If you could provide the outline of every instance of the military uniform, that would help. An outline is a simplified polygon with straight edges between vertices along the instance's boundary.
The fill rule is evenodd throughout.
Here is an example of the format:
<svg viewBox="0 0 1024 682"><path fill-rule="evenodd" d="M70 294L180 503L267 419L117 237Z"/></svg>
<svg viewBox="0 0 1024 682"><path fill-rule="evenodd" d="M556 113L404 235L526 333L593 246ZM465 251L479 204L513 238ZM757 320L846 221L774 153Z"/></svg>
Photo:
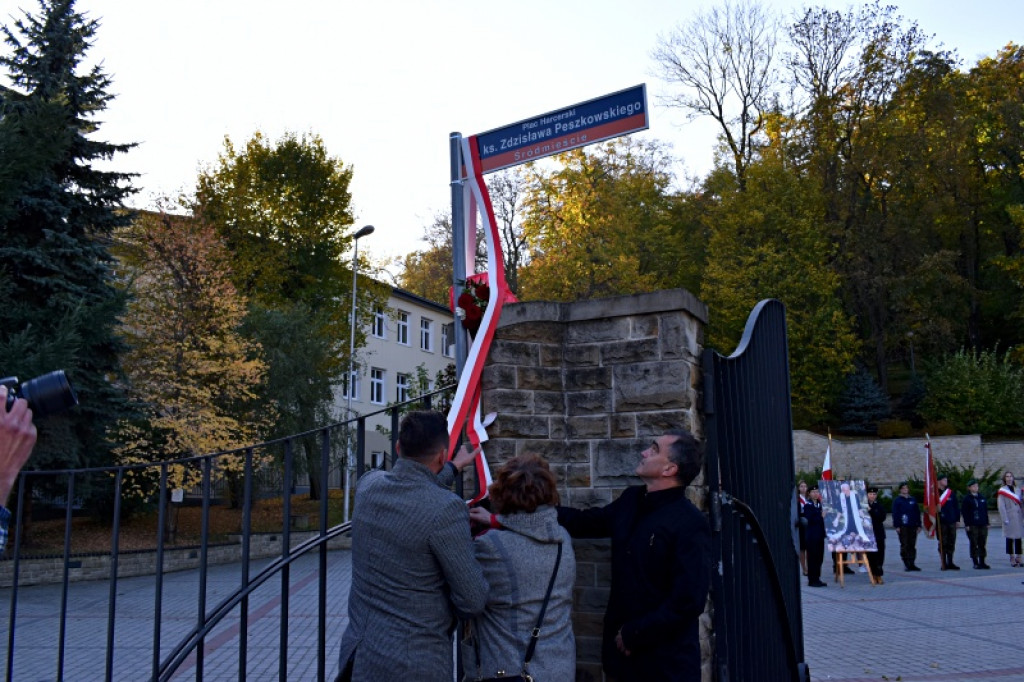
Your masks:
<svg viewBox="0 0 1024 682"><path fill-rule="evenodd" d="M877 552L868 552L867 556L872 575L880 579L884 574L884 566L886 541L884 524L887 514L882 504L876 498L874 502L869 502L869 513L877 546ZM877 493L877 488L871 488L867 491Z"/></svg>
<svg viewBox="0 0 1024 682"><path fill-rule="evenodd" d="M897 531L900 541L900 554L907 571L916 571L921 570L915 565L917 536L920 531L921 525L920 509L916 500L910 496L899 495L894 499L892 507L893 524Z"/></svg>
<svg viewBox="0 0 1024 682"><path fill-rule="evenodd" d="M969 542L970 555L976 569L989 569L985 561L987 554L987 541L989 521L986 499L979 494L969 493L963 498L962 507L962 516ZM968 487L977 483L972 479Z"/></svg>
<svg viewBox="0 0 1024 682"><path fill-rule="evenodd" d="M957 495L953 490L948 487L940 493L939 502L940 506L938 515L941 549L943 560L942 570L960 570L953 560L953 556L955 551L957 524L960 518L960 510ZM948 480L947 476L941 475L938 480Z"/></svg>

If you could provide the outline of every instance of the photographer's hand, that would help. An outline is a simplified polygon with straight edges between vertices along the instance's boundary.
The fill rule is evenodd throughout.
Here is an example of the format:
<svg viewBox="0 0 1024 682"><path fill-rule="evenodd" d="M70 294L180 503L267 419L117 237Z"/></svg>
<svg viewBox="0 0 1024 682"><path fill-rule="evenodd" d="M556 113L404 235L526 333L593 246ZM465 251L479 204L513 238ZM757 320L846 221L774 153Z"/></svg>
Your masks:
<svg viewBox="0 0 1024 682"><path fill-rule="evenodd" d="M6 404L8 388L0 385L0 506L6 506L9 493L21 469L29 457L35 444L37 435L36 428L32 420L32 413L24 399L16 399L9 412L1 407Z"/></svg>

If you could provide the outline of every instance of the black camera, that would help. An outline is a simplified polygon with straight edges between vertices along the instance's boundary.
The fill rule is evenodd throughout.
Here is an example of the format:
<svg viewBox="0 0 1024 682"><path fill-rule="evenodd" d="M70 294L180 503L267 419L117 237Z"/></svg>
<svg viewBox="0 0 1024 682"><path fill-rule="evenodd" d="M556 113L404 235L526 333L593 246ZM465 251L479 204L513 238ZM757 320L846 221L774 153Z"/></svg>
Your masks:
<svg viewBox="0 0 1024 682"><path fill-rule="evenodd" d="M10 411L16 399L23 398L28 402L28 407L33 411L33 418L39 418L64 411L78 404L78 399L75 391L68 380L63 370L56 370L19 384L17 377L8 377L0 379L0 383L8 388L5 410Z"/></svg>

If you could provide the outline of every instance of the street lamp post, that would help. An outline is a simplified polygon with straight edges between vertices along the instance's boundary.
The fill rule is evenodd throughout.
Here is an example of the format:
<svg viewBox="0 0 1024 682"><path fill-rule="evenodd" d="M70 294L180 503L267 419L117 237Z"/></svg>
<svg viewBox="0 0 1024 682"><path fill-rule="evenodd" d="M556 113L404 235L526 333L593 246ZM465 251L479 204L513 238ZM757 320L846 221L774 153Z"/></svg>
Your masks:
<svg viewBox="0 0 1024 682"><path fill-rule="evenodd" d="M354 234L354 248L352 264L353 279L352 283L350 327L349 365L347 381L347 395L346 416L349 425L346 452L346 459L343 472L343 521L349 521L349 484L352 448L351 428L352 410L351 406L354 387L354 352L356 317L358 254L358 240L373 233L375 229L373 225L366 225Z"/></svg>

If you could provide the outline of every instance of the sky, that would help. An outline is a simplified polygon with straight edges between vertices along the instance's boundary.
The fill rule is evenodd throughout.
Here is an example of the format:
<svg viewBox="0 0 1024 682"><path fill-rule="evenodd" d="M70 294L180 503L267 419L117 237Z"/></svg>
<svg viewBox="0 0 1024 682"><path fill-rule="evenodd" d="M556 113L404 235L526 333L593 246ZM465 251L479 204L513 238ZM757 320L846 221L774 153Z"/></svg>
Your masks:
<svg viewBox="0 0 1024 682"><path fill-rule="evenodd" d="M716 129L708 120L687 122L682 113L659 105L659 96L672 92L656 77L650 54L659 39L707 5L686 0L516 0L512 2L437 0L178 0L162 3L139 0L78 0L76 8L102 24L88 57L100 61L113 80L114 99L100 116L99 139L139 145L110 163L113 169L137 173L135 208L152 208L157 198L193 191L198 170L216 162L226 135L240 148L257 130L273 141L286 132L319 134L330 155L353 167L352 194L356 228L373 223L376 233L360 241L360 248L380 263L424 247L420 237L435 214L450 209L449 138L451 132L472 135L643 83L647 84L650 129L641 135L671 144L678 178L703 175L711 168ZM967 67L1009 42L1024 42L1024 17L1019 0L888 0L946 48L955 48ZM7 24L23 10L38 12L37 0L0 0L0 22ZM792 0L765 3L786 14L806 4ZM844 10L850 3L824 0L814 4Z"/></svg>

